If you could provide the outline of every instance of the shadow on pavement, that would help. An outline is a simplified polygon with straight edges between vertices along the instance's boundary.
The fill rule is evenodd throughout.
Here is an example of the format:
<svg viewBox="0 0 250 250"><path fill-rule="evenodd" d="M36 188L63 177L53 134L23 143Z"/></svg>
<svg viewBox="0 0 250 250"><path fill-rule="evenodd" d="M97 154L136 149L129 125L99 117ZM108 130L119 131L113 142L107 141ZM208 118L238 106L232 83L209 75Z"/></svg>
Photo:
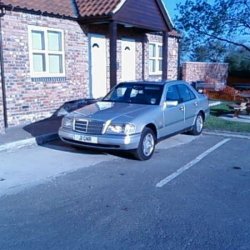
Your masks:
<svg viewBox="0 0 250 250"><path fill-rule="evenodd" d="M30 124L23 127L24 130L29 133L32 137L36 137L47 134L57 133L61 123L62 117L67 114L75 110L96 102L98 100L92 99L77 99L79 100L74 100L66 102L55 111L52 116L46 119L35 122ZM39 140L38 143L39 145Z"/></svg>
<svg viewBox="0 0 250 250"><path fill-rule="evenodd" d="M121 158L130 159L134 159L133 155L129 152L123 151L109 150L93 149L89 149L81 147L79 147L71 145L65 143L59 139L52 141L45 144L39 145L45 147L55 150L56 150L73 153L75 154L92 155L111 155L116 156Z"/></svg>

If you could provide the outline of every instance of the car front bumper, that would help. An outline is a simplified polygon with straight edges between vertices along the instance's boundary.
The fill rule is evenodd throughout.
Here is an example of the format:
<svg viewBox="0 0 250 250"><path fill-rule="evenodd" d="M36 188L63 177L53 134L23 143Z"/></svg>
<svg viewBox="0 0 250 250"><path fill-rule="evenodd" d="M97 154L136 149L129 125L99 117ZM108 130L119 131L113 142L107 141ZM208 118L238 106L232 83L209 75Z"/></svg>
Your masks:
<svg viewBox="0 0 250 250"><path fill-rule="evenodd" d="M65 129L61 127L58 133L61 140L65 142L73 145L85 147L90 148L102 149L123 150L130 150L138 148L138 147L140 140L140 134L128 135L127 136L123 135L109 135L105 134L101 135L88 134L84 134L74 131ZM95 142L80 141L82 140L78 138L82 136L96 139L95 140Z"/></svg>

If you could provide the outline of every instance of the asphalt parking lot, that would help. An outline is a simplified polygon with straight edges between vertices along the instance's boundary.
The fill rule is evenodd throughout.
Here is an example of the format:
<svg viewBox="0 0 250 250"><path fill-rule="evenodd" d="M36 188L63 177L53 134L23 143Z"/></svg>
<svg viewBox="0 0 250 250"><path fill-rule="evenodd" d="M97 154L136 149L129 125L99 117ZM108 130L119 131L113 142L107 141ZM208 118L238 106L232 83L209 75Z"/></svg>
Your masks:
<svg viewBox="0 0 250 250"><path fill-rule="evenodd" d="M1 155L1 164L32 166L35 173L42 167L52 169L61 166L71 166L72 170L54 176L38 183L21 188L16 192L0 198L0 220L2 225L0 229L0 241L1 249L156 249L249 249L250 243L250 158L249 154L250 140L210 135L203 135L197 138L188 137L185 141L181 135L170 141L166 140L157 146L155 154L151 160L143 162L133 160L126 156L105 154L100 153L80 152L59 142L55 142L41 147L33 147L22 149L17 152L9 152Z"/></svg>

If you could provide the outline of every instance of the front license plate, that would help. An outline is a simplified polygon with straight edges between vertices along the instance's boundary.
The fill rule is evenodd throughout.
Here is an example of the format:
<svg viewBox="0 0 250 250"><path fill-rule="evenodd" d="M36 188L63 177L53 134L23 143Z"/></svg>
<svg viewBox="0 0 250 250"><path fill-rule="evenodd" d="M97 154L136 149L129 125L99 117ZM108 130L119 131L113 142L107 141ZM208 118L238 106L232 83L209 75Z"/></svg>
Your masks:
<svg viewBox="0 0 250 250"><path fill-rule="evenodd" d="M74 140L81 141L81 142L94 143L98 143L98 138L96 137L81 135L74 135Z"/></svg>

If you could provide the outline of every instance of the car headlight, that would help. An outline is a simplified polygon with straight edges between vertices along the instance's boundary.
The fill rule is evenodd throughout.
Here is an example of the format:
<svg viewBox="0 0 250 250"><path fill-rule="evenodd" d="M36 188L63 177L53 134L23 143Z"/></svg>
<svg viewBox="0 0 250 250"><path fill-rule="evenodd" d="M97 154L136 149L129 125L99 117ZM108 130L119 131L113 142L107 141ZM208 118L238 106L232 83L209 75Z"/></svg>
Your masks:
<svg viewBox="0 0 250 250"><path fill-rule="evenodd" d="M134 124L110 124L107 129L106 132L106 133L111 134L122 134L127 135L134 134L136 130L136 128Z"/></svg>
<svg viewBox="0 0 250 250"><path fill-rule="evenodd" d="M73 119L72 118L64 117L62 120L62 127L67 128L71 128L72 130L73 126Z"/></svg>

